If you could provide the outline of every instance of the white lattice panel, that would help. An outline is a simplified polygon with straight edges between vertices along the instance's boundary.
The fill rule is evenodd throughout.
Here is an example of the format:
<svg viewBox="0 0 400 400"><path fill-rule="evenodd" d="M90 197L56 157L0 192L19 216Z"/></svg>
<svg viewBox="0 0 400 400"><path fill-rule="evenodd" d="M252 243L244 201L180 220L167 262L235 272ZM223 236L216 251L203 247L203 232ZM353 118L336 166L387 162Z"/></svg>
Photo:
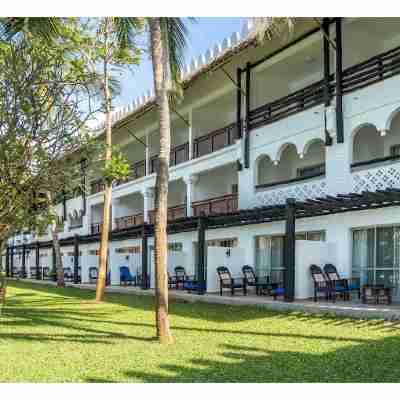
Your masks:
<svg viewBox="0 0 400 400"><path fill-rule="evenodd" d="M353 192L360 193L364 191L370 191L383 190L387 188L400 188L400 166L387 166L353 173Z"/></svg>
<svg viewBox="0 0 400 400"><path fill-rule="evenodd" d="M294 198L301 201L303 200L316 198L319 197L323 197L327 194L326 191L326 183L325 179L315 181L306 183L295 184L285 187L273 189L266 189L265 191L261 192L256 195L258 205L262 205L266 206L280 204L284 204L287 198Z"/></svg>

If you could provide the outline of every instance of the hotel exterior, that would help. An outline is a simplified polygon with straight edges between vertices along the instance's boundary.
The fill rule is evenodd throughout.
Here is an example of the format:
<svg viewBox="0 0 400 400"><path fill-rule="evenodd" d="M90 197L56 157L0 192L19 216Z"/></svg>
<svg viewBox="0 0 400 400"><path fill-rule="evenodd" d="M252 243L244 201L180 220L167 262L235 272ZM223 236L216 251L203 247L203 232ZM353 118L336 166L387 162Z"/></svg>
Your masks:
<svg viewBox="0 0 400 400"><path fill-rule="evenodd" d="M395 300L400 297L400 45L399 18L325 18L320 23L311 17L300 20L289 35L258 44L249 33L249 26L213 47L184 69L184 99L171 116L171 159L168 206L169 230L169 271L180 265L206 285L207 292L218 292L216 267L223 265L239 276L243 265L251 265L259 276L284 275L287 299L311 297L308 265L332 262L345 277L359 277L362 283L381 283L392 287ZM113 117L113 142L120 146L132 165L130 178L113 187L112 226L108 265L111 285L120 285L120 266L128 266L132 274L149 277L141 283L143 290L154 285L153 249L153 220L155 175L158 151L157 112L153 95L149 92ZM102 229L103 185L95 171L89 175L83 167L82 175L87 191L56 206L64 225L60 236L65 268L70 268L73 282L90 282L90 268L98 267L99 235ZM44 279L55 265L50 232L43 235L22 233L10 239L4 259L8 274L35 279ZM100 125L95 132L100 141L105 133Z"/></svg>

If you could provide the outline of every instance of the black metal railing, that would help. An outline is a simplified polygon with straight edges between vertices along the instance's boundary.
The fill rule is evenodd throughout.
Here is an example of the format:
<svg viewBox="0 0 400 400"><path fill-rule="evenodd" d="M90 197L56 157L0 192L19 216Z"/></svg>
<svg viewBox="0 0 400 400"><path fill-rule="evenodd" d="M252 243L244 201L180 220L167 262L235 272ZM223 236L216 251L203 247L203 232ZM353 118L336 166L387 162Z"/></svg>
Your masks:
<svg viewBox="0 0 400 400"><path fill-rule="evenodd" d="M256 189L260 189L271 188L277 186L296 183L300 182L314 178L320 177L324 177L325 175L325 169L323 169L323 171L312 174L306 176L293 178L291 179L262 184L256 185Z"/></svg>
<svg viewBox="0 0 400 400"><path fill-rule="evenodd" d="M235 140L239 137L238 132L238 128L236 122L229 125L194 139L193 144L193 157L196 158L213 152L234 144Z"/></svg>
<svg viewBox="0 0 400 400"><path fill-rule="evenodd" d="M351 165L351 169L364 166L368 166L376 164L379 164L387 162L391 162L400 160L400 156L396 155L394 156L389 156L377 158L369 160L361 161L352 163Z"/></svg>
<svg viewBox="0 0 400 400"><path fill-rule="evenodd" d="M249 112L249 128L250 130L270 123L315 106L324 102L324 93L325 81L321 80L310 85L287 96L261 106ZM329 89L332 94L333 91L333 85L329 84Z"/></svg>
<svg viewBox="0 0 400 400"><path fill-rule="evenodd" d="M342 82L343 86L343 93L347 93L362 88L391 77L400 73L400 47L397 47L388 51L372 57L364 62L359 63L344 70Z"/></svg>

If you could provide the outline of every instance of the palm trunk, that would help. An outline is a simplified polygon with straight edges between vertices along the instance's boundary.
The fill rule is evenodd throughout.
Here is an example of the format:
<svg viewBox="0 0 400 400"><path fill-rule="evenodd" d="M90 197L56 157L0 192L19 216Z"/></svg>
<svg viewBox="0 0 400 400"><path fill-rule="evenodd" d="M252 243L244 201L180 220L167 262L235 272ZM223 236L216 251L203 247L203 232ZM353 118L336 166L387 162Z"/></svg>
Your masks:
<svg viewBox="0 0 400 400"><path fill-rule="evenodd" d="M160 18L151 18L150 23L151 47L154 81L156 97L159 110L160 145L159 166L156 177L155 201L155 288L157 337L161 343L171 343L173 339L170 328L168 312L168 290L167 267L167 210L170 154L170 119L168 97L168 86L165 61L165 57L163 57L163 47L160 22Z"/></svg>
<svg viewBox="0 0 400 400"><path fill-rule="evenodd" d="M105 183L104 202L100 249L99 271L96 289L96 301L103 301L105 292L107 272L108 245L109 241L110 219L110 212L112 197L112 182L107 180ZM111 110L111 95L109 87L108 66L107 61L104 62L103 91L106 113L106 141L105 164L111 161L112 157L112 133ZM106 54L108 50L106 39Z"/></svg>
<svg viewBox="0 0 400 400"><path fill-rule="evenodd" d="M61 247L59 242L58 231L58 227L56 221L52 222L51 231L53 245L56 262L56 267L57 287L65 287L64 274L62 258L61 253ZM49 203L50 210L53 215L57 215L53 205L53 200L50 192L47 192L47 196Z"/></svg>

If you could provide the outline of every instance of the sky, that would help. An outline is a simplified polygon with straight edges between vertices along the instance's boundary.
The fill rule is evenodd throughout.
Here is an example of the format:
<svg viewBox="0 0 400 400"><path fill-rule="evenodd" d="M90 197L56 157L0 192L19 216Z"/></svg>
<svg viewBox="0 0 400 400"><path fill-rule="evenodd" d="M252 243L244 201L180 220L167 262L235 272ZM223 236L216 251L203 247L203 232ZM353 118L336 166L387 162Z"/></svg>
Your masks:
<svg viewBox="0 0 400 400"><path fill-rule="evenodd" d="M233 17L204 17L197 18L195 23L188 23L189 33L187 53L185 57L188 64L193 57L198 57L219 42L220 43L227 37L236 31L241 32L245 18ZM151 63L146 54L142 59L140 65L134 68L133 72L128 72L120 79L122 90L122 94L115 99L115 104L117 108L131 104L133 100L145 93L149 90L153 90L152 73L152 68Z"/></svg>

